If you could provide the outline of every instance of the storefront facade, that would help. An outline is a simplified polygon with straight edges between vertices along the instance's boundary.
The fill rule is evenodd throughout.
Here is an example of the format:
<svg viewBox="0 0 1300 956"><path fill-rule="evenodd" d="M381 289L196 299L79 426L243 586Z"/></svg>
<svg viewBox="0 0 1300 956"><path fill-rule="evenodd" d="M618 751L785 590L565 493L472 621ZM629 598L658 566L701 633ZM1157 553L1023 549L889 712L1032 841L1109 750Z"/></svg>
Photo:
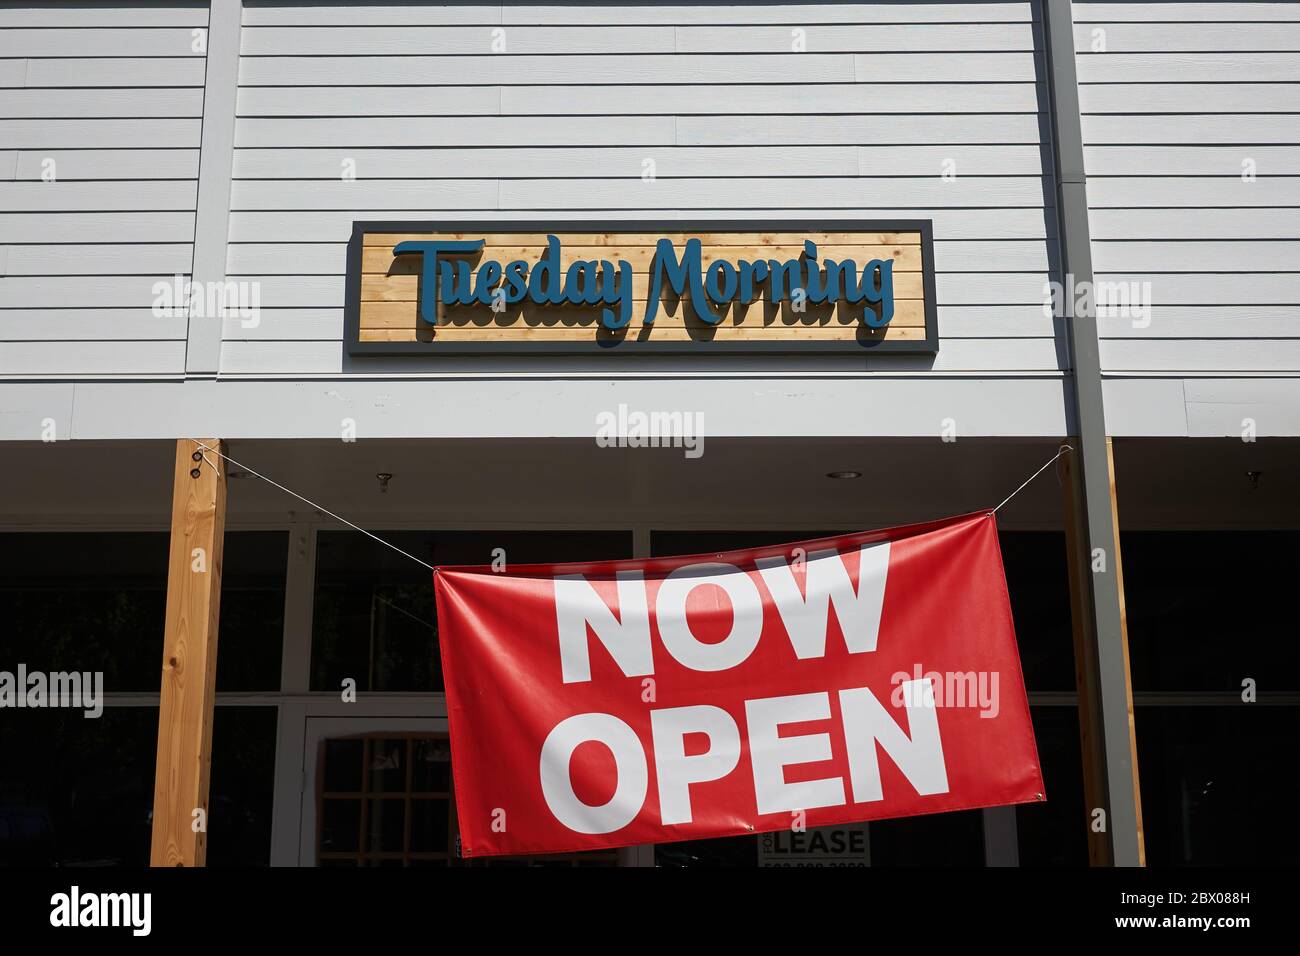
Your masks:
<svg viewBox="0 0 1300 956"><path fill-rule="evenodd" d="M212 750L208 862L286 865L443 865L457 861L432 592L425 568L336 520L338 515L433 565L698 553L921 520L996 506L1069 441L1072 474L1052 467L997 512L1048 798L1045 804L885 822L820 862L1087 865L1097 805L1085 783L1103 787L1108 851L1124 863L1296 862L1300 840L1270 762L1287 752L1300 702L1286 560L1300 540L1300 217L1297 213L1300 11L1290 3L946 3L546 5L210 3L0 5L0 492L0 562L9 619L0 670L103 672L105 711L0 710L5 821L38 835L7 852L46 864L148 861L177 440L222 440L227 495ZM648 333L643 304L657 239L697 236L705 263L813 241L844 259L895 261L893 319L864 334L781 306L755 329L738 317L701 336L667 306ZM631 266L628 330L673 348L627 348L631 332L528 315L435 333L419 323L435 276L396 251L398 241L480 239L536 266L551 236ZM551 861L595 865L781 864L789 848L748 837ZM663 442L627 440L637 414L671 423ZM1080 695L1102 741L1095 761L1080 746Z"/></svg>

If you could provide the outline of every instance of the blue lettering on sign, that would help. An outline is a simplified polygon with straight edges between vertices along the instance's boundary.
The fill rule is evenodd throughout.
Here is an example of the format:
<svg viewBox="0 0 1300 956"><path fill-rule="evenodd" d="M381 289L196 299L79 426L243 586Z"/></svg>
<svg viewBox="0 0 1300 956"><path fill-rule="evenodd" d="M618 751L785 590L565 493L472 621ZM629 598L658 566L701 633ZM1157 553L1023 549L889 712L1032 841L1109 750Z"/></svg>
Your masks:
<svg viewBox="0 0 1300 956"><path fill-rule="evenodd" d="M704 269L701 240L690 237L679 255L670 238L660 238L651 262L644 325L653 325L666 286L679 298L688 297L696 318L714 326L723 320L720 308L734 301L746 305L760 297L764 286L771 303L800 300L813 305L840 302L863 307L861 320L873 329L887 328L894 314L892 273L893 259L872 259L860 268L854 260L819 260L816 243L805 240L803 257L786 260L716 260ZM601 306L602 324L610 330L628 326L632 316L632 264L625 260L577 260L563 268L561 240L548 234L546 251L533 265L521 259L504 263L486 258L475 267L468 259L485 248L485 240L403 241L395 246L394 255L422 255L420 317L426 323L437 324L437 301L450 306L517 304L526 299L537 305Z"/></svg>

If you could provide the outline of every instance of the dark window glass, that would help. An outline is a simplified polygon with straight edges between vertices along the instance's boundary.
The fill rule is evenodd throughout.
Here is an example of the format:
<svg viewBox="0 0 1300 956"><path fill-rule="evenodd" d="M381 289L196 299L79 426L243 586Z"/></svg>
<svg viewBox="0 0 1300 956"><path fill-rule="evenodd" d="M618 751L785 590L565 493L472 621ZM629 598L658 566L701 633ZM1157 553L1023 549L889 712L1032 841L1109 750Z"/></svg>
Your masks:
<svg viewBox="0 0 1300 956"><path fill-rule="evenodd" d="M4 604L6 617L1 667L12 671L21 662L31 671L58 671L103 672L105 692L159 691L167 581L168 539L167 533L22 533L0 534L0 598Z"/></svg>
<svg viewBox="0 0 1300 956"><path fill-rule="evenodd" d="M0 865L145 866L149 862L151 823L159 712L155 707L114 707L94 719L84 718L80 710L6 710L0 722ZM210 865L266 865L269 861L276 722L276 708L215 708L207 860Z"/></svg>
<svg viewBox="0 0 1300 956"><path fill-rule="evenodd" d="M1085 810L1078 711L1074 706L1042 706L1030 708L1046 794L1045 802L1018 805L1016 809L1018 834L1019 862L1026 866L1086 866L1088 862L1087 829L1090 821Z"/></svg>
<svg viewBox="0 0 1300 956"><path fill-rule="evenodd" d="M1300 688L1300 624L1294 612L1294 556L1300 547L1300 532L1127 532L1122 535L1122 555L1132 680L1136 691L1190 690L1241 691L1244 679L1255 679L1260 691Z"/></svg>
<svg viewBox="0 0 1300 956"><path fill-rule="evenodd" d="M1245 704L1204 707L1137 707L1135 716L1147 861L1152 865L1295 865L1300 862L1300 825L1293 808L1297 774L1294 767L1295 732L1300 723L1300 708Z"/></svg>
<svg viewBox="0 0 1300 956"><path fill-rule="evenodd" d="M872 866L984 866L983 818L981 810L942 813L870 822L869 827L870 858Z"/></svg>
<svg viewBox="0 0 1300 956"><path fill-rule="evenodd" d="M1027 689L1032 692L1076 690L1072 626L1065 536L1058 532L1002 532L999 536L1019 650Z"/></svg>
<svg viewBox="0 0 1300 956"><path fill-rule="evenodd" d="M335 691L350 677L361 691L429 691L442 689L431 572L363 534L349 531L331 531L318 533L312 652L312 689ZM384 536L399 548L432 564L492 564L495 549L502 549L507 566L517 564L630 558L632 545L630 532L507 532L478 531L472 532L389 532Z"/></svg>
<svg viewBox="0 0 1300 956"><path fill-rule="evenodd" d="M0 533L0 597L7 615L0 666L12 671L21 662L31 671L103 671L105 692L158 692L165 615L169 534L162 532L100 533ZM286 532L232 532L225 535L217 683L217 691L276 690L279 684L287 544Z"/></svg>
<svg viewBox="0 0 1300 956"><path fill-rule="evenodd" d="M822 531L654 531L651 537L652 555L658 557L706 553L783 544L849 533L850 532Z"/></svg>
<svg viewBox="0 0 1300 956"><path fill-rule="evenodd" d="M207 863L211 866L269 866L277 729L277 708L220 706L215 709L212 746Z"/></svg>
<svg viewBox="0 0 1300 956"><path fill-rule="evenodd" d="M224 543L219 644L216 683L216 691L277 691L280 685L287 561L288 533L281 531L264 532L227 532Z"/></svg>
<svg viewBox="0 0 1300 956"><path fill-rule="evenodd" d="M704 840L693 840L656 844L655 849L655 862L657 866L670 867L757 867L759 858L759 836L745 835L733 837Z"/></svg>
<svg viewBox="0 0 1300 956"><path fill-rule="evenodd" d="M87 719L79 709L5 710L0 718L0 865L62 866L147 866L151 836L150 810L152 804L158 728L158 710L150 706L106 709L99 718Z"/></svg>

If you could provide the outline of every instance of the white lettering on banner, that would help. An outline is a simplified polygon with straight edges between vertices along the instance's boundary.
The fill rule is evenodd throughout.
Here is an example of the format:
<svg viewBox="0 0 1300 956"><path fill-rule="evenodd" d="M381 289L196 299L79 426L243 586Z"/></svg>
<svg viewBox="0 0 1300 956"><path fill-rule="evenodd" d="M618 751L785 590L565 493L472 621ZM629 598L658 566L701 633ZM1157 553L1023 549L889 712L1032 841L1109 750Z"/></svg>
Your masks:
<svg viewBox="0 0 1300 956"><path fill-rule="evenodd" d="M849 758L850 778L855 798L859 803L883 799L876 743L889 756L920 795L943 793L949 790L932 683L927 679L906 682L903 686L909 730L904 732L874 695L865 688L842 690L839 695Z"/></svg>
<svg viewBox="0 0 1300 956"><path fill-rule="evenodd" d="M666 825L693 822L689 789L690 784L716 780L726 776L737 766L741 754L739 730L735 721L727 711L712 705L697 705L651 711L653 746L662 822ZM708 749L699 754L687 755L685 751L685 736L689 733L703 733L709 737Z"/></svg>
<svg viewBox="0 0 1300 956"><path fill-rule="evenodd" d="M876 650L890 559L890 542L884 541L861 547L857 591L838 552L816 551L805 561L803 593L787 560L779 557L759 559L756 564L777 608L798 660L825 657L830 611L833 607L849 653L864 653ZM655 601L658 631L665 648L681 665L700 672L724 671L745 661L758 645L763 629L763 601L754 579L733 564L701 563L677 568L662 581ZM583 574L556 575L554 587L562 678L564 683L591 681L589 629L627 677L654 674L647 592L641 571L617 573L618 612L617 616ZM687 600L696 587L714 585L726 593L732 608L732 629L724 640L711 644L697 640L687 620Z"/></svg>
<svg viewBox="0 0 1300 956"><path fill-rule="evenodd" d="M713 672L731 669L746 660L757 646L762 632L763 618L762 601L754 581L734 565L721 563L686 565L671 572L660 586L655 604L660 637L666 649L683 666L702 672ZM703 585L717 586L727 594L732 608L732 627L727 637L716 643L703 643L696 639L687 620L686 603L691 591Z"/></svg>
<svg viewBox="0 0 1300 956"><path fill-rule="evenodd" d="M764 814L842 805L846 802L842 778L830 778L792 783L785 782L785 766L829 760L832 756L829 733L821 733L781 736L779 730L782 724L824 720L830 717L829 694L815 693L746 701L745 706L751 749L751 758L758 812Z"/></svg>
<svg viewBox="0 0 1300 956"><path fill-rule="evenodd" d="M622 828L632 821L643 806L648 786L648 770L644 751L637 735L627 724L613 715L598 713L574 715L559 723L548 735L541 751L540 774L543 795L552 812L563 825L576 832L588 834L608 833ZM578 746L589 741L597 741L609 748L615 759L616 788L609 801L603 805L593 806L582 802L573 790L570 769L571 758Z"/></svg>
<svg viewBox="0 0 1300 956"><path fill-rule="evenodd" d="M646 676L654 673L646 590L642 572L632 571L616 574L619 611L617 618L586 578L579 574L557 576L554 580L556 610L563 683L591 680L587 632L588 625L626 676Z"/></svg>
<svg viewBox="0 0 1300 956"><path fill-rule="evenodd" d="M573 831L586 834L610 833L627 825L641 812L648 789L648 763L637 733L620 718L604 713L585 713L565 719L547 737L541 751L541 783L544 799L557 820ZM883 799L877 743L921 796L948 792L948 781L932 688L907 686L906 709L909 731L900 727L868 687L839 690L853 803L873 802ZM830 693L813 693L744 701L751 764L758 813L767 814L845 805L847 799L842 777L786 783L786 767L823 762L833 757L829 732L781 736L780 725L830 719ZM736 769L741 754L739 730L729 712L709 704L651 711L652 750L658 782L661 822L666 825L693 822L689 785L721 779ZM579 745L591 741L603 744L614 756L616 780L613 797L601 806L582 803L574 791L569 765ZM686 755L684 737L699 732L710 738L704 753Z"/></svg>
<svg viewBox="0 0 1300 956"><path fill-rule="evenodd" d="M806 558L804 570L806 596L801 594L794 573L783 557L757 559L756 563L781 617L798 659L820 658L825 655L830 606L834 607L849 653L873 652L876 648L890 557L890 541L863 546L859 551L859 581L856 593L843 560L835 550L815 551Z"/></svg>

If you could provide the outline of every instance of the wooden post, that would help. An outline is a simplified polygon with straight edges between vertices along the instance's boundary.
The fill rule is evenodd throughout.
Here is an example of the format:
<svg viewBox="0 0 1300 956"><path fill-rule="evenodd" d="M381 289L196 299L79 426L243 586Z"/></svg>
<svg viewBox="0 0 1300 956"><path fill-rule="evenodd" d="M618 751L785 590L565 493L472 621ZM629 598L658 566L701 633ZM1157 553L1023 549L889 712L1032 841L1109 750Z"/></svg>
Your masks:
<svg viewBox="0 0 1300 956"><path fill-rule="evenodd" d="M1140 866L1146 866L1140 783L1140 771L1136 746L1136 736L1128 637L1125 593L1118 516L1116 478L1112 439L1108 436L1106 440L1107 463L1109 474L1110 505L1115 545L1114 565L1118 586L1122 642L1124 686L1127 714L1127 727L1130 757L1132 769L1131 784L1136 813L1137 843Z"/></svg>
<svg viewBox="0 0 1300 956"><path fill-rule="evenodd" d="M213 716L226 493L224 463L213 450L202 451L192 439L180 439L176 448L157 755L153 808L151 862L152 866L201 866L205 865ZM218 452L224 450L219 439L203 439L201 443Z"/></svg>
<svg viewBox="0 0 1300 956"><path fill-rule="evenodd" d="M1082 761L1090 866L1112 866L1116 862L1109 833L1110 807L1102 700L1103 690L1096 644L1098 631L1090 597L1093 559L1088 547L1082 477L1077 466L1077 452L1065 450L1059 462L1063 498ZM1128 739L1132 763L1132 778L1137 811L1139 865L1145 865L1131 686L1128 663L1128 645L1115 492L1113 453L1109 437L1107 447L1115 546L1114 567L1120 590L1121 632L1124 667L1123 693L1126 702ZM1106 830L1096 830L1094 814L1099 808L1106 813Z"/></svg>

